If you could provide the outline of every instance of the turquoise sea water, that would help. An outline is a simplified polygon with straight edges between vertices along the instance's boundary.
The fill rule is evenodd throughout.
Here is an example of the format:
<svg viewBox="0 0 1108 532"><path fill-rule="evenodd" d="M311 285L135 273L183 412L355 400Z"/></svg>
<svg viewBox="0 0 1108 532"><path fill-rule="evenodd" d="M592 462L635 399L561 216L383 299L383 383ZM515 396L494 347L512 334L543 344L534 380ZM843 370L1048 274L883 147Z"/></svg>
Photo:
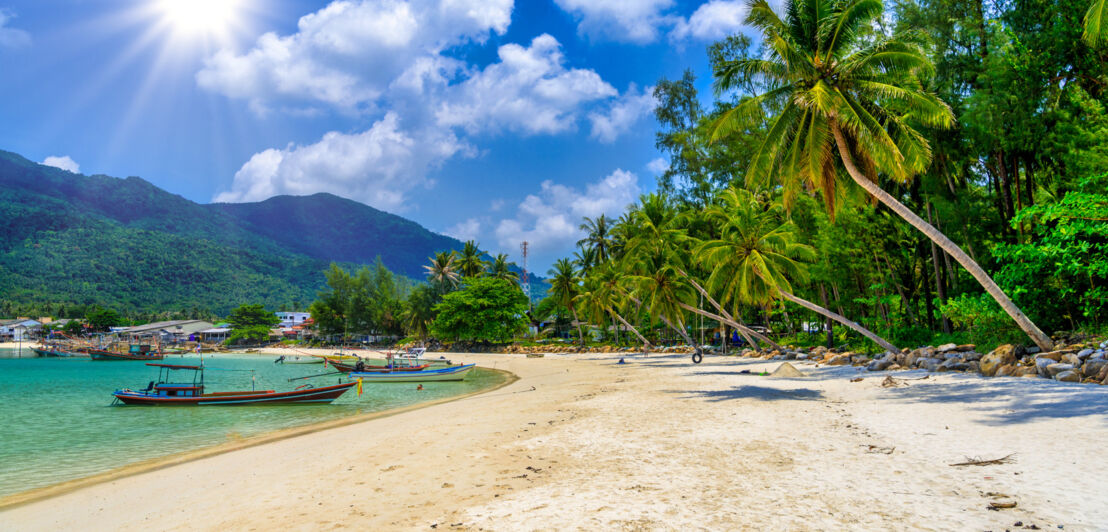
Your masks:
<svg viewBox="0 0 1108 532"><path fill-rule="evenodd" d="M167 407L113 406L112 391L121 388L141 389L157 377L157 369L132 361L92 361L86 358L18 358L16 350L0 349L0 497L85 476L148 459L219 444L230 440L352 415L384 410L475 391L498 384L504 378L502 374L477 368L462 382L425 383L423 391L417 391L415 383L366 383L360 397L354 388L330 405L306 405ZM205 355L205 387L211 391L251 389L252 378L258 389L288 390L307 382L319 385L339 383L339 375L289 382L288 378L328 372L322 365L273 364L275 357L255 355ZM198 364L198 357L166 357L165 363ZM191 382L192 371L177 373Z"/></svg>

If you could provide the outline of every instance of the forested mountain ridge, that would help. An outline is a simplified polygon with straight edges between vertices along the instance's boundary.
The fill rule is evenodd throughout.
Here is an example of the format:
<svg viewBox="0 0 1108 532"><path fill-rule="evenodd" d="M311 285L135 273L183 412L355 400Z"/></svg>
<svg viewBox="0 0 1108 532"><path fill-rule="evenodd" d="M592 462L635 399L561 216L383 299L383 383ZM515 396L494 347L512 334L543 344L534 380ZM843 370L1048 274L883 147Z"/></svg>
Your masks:
<svg viewBox="0 0 1108 532"><path fill-rule="evenodd" d="M151 312L197 308L222 312L244 302L261 302L271 307L308 305L324 282L322 271L328 263L370 263L379 255L386 266L405 276L422 279L422 266L435 251L461 248L460 241L431 232L412 221L325 193L306 197L283 196L252 204L199 204L161 189L138 177L116 178L102 175L84 176L38 164L13 153L0 151L0 314L31 305L108 305L135 311Z"/></svg>

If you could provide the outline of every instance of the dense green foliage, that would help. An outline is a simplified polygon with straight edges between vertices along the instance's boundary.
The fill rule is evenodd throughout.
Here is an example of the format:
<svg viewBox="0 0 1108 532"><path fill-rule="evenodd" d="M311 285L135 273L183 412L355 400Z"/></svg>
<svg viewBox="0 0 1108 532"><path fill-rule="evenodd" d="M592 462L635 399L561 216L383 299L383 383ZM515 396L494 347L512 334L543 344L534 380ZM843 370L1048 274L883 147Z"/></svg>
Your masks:
<svg viewBox="0 0 1108 532"><path fill-rule="evenodd" d="M372 267L364 266L352 274L335 263L324 273L327 280L327 289L318 293L318 299L311 304L310 310L319 332L326 335L400 335L404 330L404 301L411 289L410 282L395 275L378 259Z"/></svg>
<svg viewBox="0 0 1108 532"><path fill-rule="evenodd" d="M690 70L679 81L660 80L656 87L659 149L668 155L670 166L659 179L660 197L647 197L606 228L606 260L598 258L597 235L584 239L574 257L581 280L550 295L555 314L571 314L563 294L574 291L589 295L574 301L593 304L582 316L606 332L618 313L650 339L668 333L652 306L696 336L701 327L721 327L717 321L674 307L678 303L714 313L719 309L684 285L691 281L710 285L712 298L728 300L727 283L758 285L739 266L758 257L742 256L707 266L694 260L689 242L735 239L734 250L746 249L740 228L754 229L747 220L710 220L700 214L722 204L728 187L744 189L769 212L784 205L781 222L792 220L797 241L816 250L805 275L785 274L797 296L845 316L901 346L950 341L987 345L1028 339L959 262L883 204L871 201L838 161L829 119L852 131L858 140L845 150L872 182L958 244L1045 331L1103 328L1108 321L1105 189L1108 160L1108 45L1083 42L1080 22L1090 3L1078 0L992 4L961 0L807 1L787 4L778 14L789 27L777 26L765 2L753 2L751 23L766 35L781 34L755 47L746 36L734 36L709 46L707 55L716 77L716 102L703 107ZM860 338L816 312L751 297L729 300L724 309L747 323L768 328L796 343L855 343ZM853 18L878 21L857 26L840 47L828 32L814 30L821 19L849 12ZM636 242L670 241L669 249L636 249ZM947 120L939 102L948 105L954 120ZM647 310L633 302L653 297Z"/></svg>
<svg viewBox="0 0 1108 532"><path fill-rule="evenodd" d="M265 310L264 304L244 304L232 310L227 319L233 330L227 342L232 344L246 342L258 342L267 340L271 329L281 321L273 312Z"/></svg>
<svg viewBox="0 0 1108 532"><path fill-rule="evenodd" d="M112 327L122 325L123 321L119 313L112 309L107 309L98 307L94 307L89 310L85 316L85 321L92 332L103 332L107 331ZM79 323L75 320L69 323Z"/></svg>
<svg viewBox="0 0 1108 532"><path fill-rule="evenodd" d="M469 341L504 342L525 331L527 324L526 314L528 306L526 297L516 284L504 280L487 277L470 277L459 290L445 295L442 300L434 309L437 315L431 326L431 333L439 339L451 341Z"/></svg>

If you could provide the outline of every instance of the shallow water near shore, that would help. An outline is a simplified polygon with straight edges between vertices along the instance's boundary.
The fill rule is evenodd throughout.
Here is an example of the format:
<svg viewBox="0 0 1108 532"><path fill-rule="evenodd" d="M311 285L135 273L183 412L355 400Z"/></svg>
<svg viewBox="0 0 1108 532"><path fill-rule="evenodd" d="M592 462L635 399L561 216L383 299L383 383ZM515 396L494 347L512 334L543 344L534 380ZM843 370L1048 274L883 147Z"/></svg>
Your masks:
<svg viewBox="0 0 1108 532"><path fill-rule="evenodd" d="M505 377L501 373L476 368L465 381L425 383L419 392L415 383L365 383L361 397L353 389L329 405L303 405L180 407L113 406L112 391L121 388L142 388L157 376L157 369L135 361L92 361L86 358L37 358L19 357L16 349L0 349L0 454L0 497L114 469L136 462L202 448L273 431L466 394L499 384ZM289 378L332 372L321 365L274 364L275 355L204 355L205 385L211 391L250 389L286 391L306 382L317 385L334 384L346 378L335 375L289 382ZM166 357L165 363L198 364L198 356ZM191 370L177 376L191 382Z"/></svg>

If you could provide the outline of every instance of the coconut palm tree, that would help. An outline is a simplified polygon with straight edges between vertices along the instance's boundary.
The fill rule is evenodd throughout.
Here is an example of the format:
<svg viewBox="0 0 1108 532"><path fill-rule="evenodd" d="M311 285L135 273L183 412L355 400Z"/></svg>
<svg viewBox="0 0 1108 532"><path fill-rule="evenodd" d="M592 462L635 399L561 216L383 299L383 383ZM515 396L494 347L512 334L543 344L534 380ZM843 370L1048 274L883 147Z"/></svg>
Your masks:
<svg viewBox="0 0 1108 532"><path fill-rule="evenodd" d="M1087 12L1084 19L1084 28L1083 39L1091 46L1096 46L1104 33L1108 32L1108 1L1104 0L1094 0Z"/></svg>
<svg viewBox="0 0 1108 532"><path fill-rule="evenodd" d="M496 255L486 274L494 278L514 282L518 282L519 276L518 272L511 270L507 258L507 254L500 254Z"/></svg>
<svg viewBox="0 0 1108 532"><path fill-rule="evenodd" d="M610 234L611 228L611 220L603 214L594 219L585 216L579 227L581 230L586 232L586 236L577 242L577 245L583 248L593 248L596 252L596 263L602 263L608 260L611 254L613 244L613 240Z"/></svg>
<svg viewBox="0 0 1108 532"><path fill-rule="evenodd" d="M721 203L708 208L707 214L721 229L721 237L701 242L695 250L696 259L714 271L706 281L709 289L722 294L731 301L763 306L768 305L780 298L797 304L835 320L857 331L890 352L900 352L897 347L862 326L831 311L792 294L792 281L807 280L807 269L800 261L814 260L815 252L811 246L797 242L797 229L791 221L782 221L779 205L773 205L766 210L746 189L729 188L720 195Z"/></svg>
<svg viewBox="0 0 1108 532"><path fill-rule="evenodd" d="M935 95L923 89L919 75L934 69L919 46L894 36L877 35L869 38L884 9L881 0L788 0L783 21L765 0L751 0L746 22L761 33L766 52L765 58L745 58L724 62L715 73L717 91L730 91L759 82L767 91L739 102L712 125L712 141L724 138L747 124L769 122L766 138L751 159L747 173L748 182L759 183L776 176L785 186L787 200L806 188L820 191L830 214L834 214L836 193L844 188L843 171L853 182L935 242L963 265L1038 346L1048 351L1054 343L1013 303L987 273L960 247L879 186L879 175L898 183L906 183L929 167L932 152L924 136L915 127L948 128L955 122L950 108Z"/></svg>
<svg viewBox="0 0 1108 532"><path fill-rule="evenodd" d="M435 256L430 258L431 264L423 266L427 273L428 279L439 288L440 293L444 293L457 288L460 280L455 252L452 251L448 252L438 252Z"/></svg>
<svg viewBox="0 0 1108 532"><path fill-rule="evenodd" d="M561 305L570 310L579 333L579 339L582 347L585 343L583 332L576 309L575 298L580 294L581 286L581 278L577 270L569 259L563 258L555 262L553 268L548 271L551 287L548 293Z"/></svg>
<svg viewBox="0 0 1108 532"><path fill-rule="evenodd" d="M458 258L457 267L462 276L467 278L474 277L478 277L484 274L488 263L481 258L482 254L477 243L473 240L469 240L464 243L463 248Z"/></svg>
<svg viewBox="0 0 1108 532"><path fill-rule="evenodd" d="M637 228L636 236L627 245L628 254L640 257L650 257L665 256L664 264L673 267L668 272L675 273L680 276L684 283L707 295L701 286L687 272L689 266L681 258L690 255L689 251L683 244L689 241L686 231L677 227L678 221L689 222L689 216L678 216L676 210L663 195L651 194L640 197L640 203L634 210L634 224ZM758 350L756 338L780 350L780 346L768 338L754 331L734 318L709 295L708 300L720 314L712 314L691 305L686 301L677 300L672 303L685 310L718 321L722 324L736 328L750 346Z"/></svg>
<svg viewBox="0 0 1108 532"><path fill-rule="evenodd" d="M584 308L591 322L596 323L604 323L604 316L609 316L618 321L642 341L644 353L649 350L650 342L631 324L617 311L622 298L622 292L618 285L623 276L608 264L593 269L589 276L584 277L584 285L580 293L575 299L575 303Z"/></svg>
<svg viewBox="0 0 1108 532"><path fill-rule="evenodd" d="M596 248L578 246L578 250L574 254L574 264L581 269L582 274L587 274L592 268L598 264L597 253Z"/></svg>

